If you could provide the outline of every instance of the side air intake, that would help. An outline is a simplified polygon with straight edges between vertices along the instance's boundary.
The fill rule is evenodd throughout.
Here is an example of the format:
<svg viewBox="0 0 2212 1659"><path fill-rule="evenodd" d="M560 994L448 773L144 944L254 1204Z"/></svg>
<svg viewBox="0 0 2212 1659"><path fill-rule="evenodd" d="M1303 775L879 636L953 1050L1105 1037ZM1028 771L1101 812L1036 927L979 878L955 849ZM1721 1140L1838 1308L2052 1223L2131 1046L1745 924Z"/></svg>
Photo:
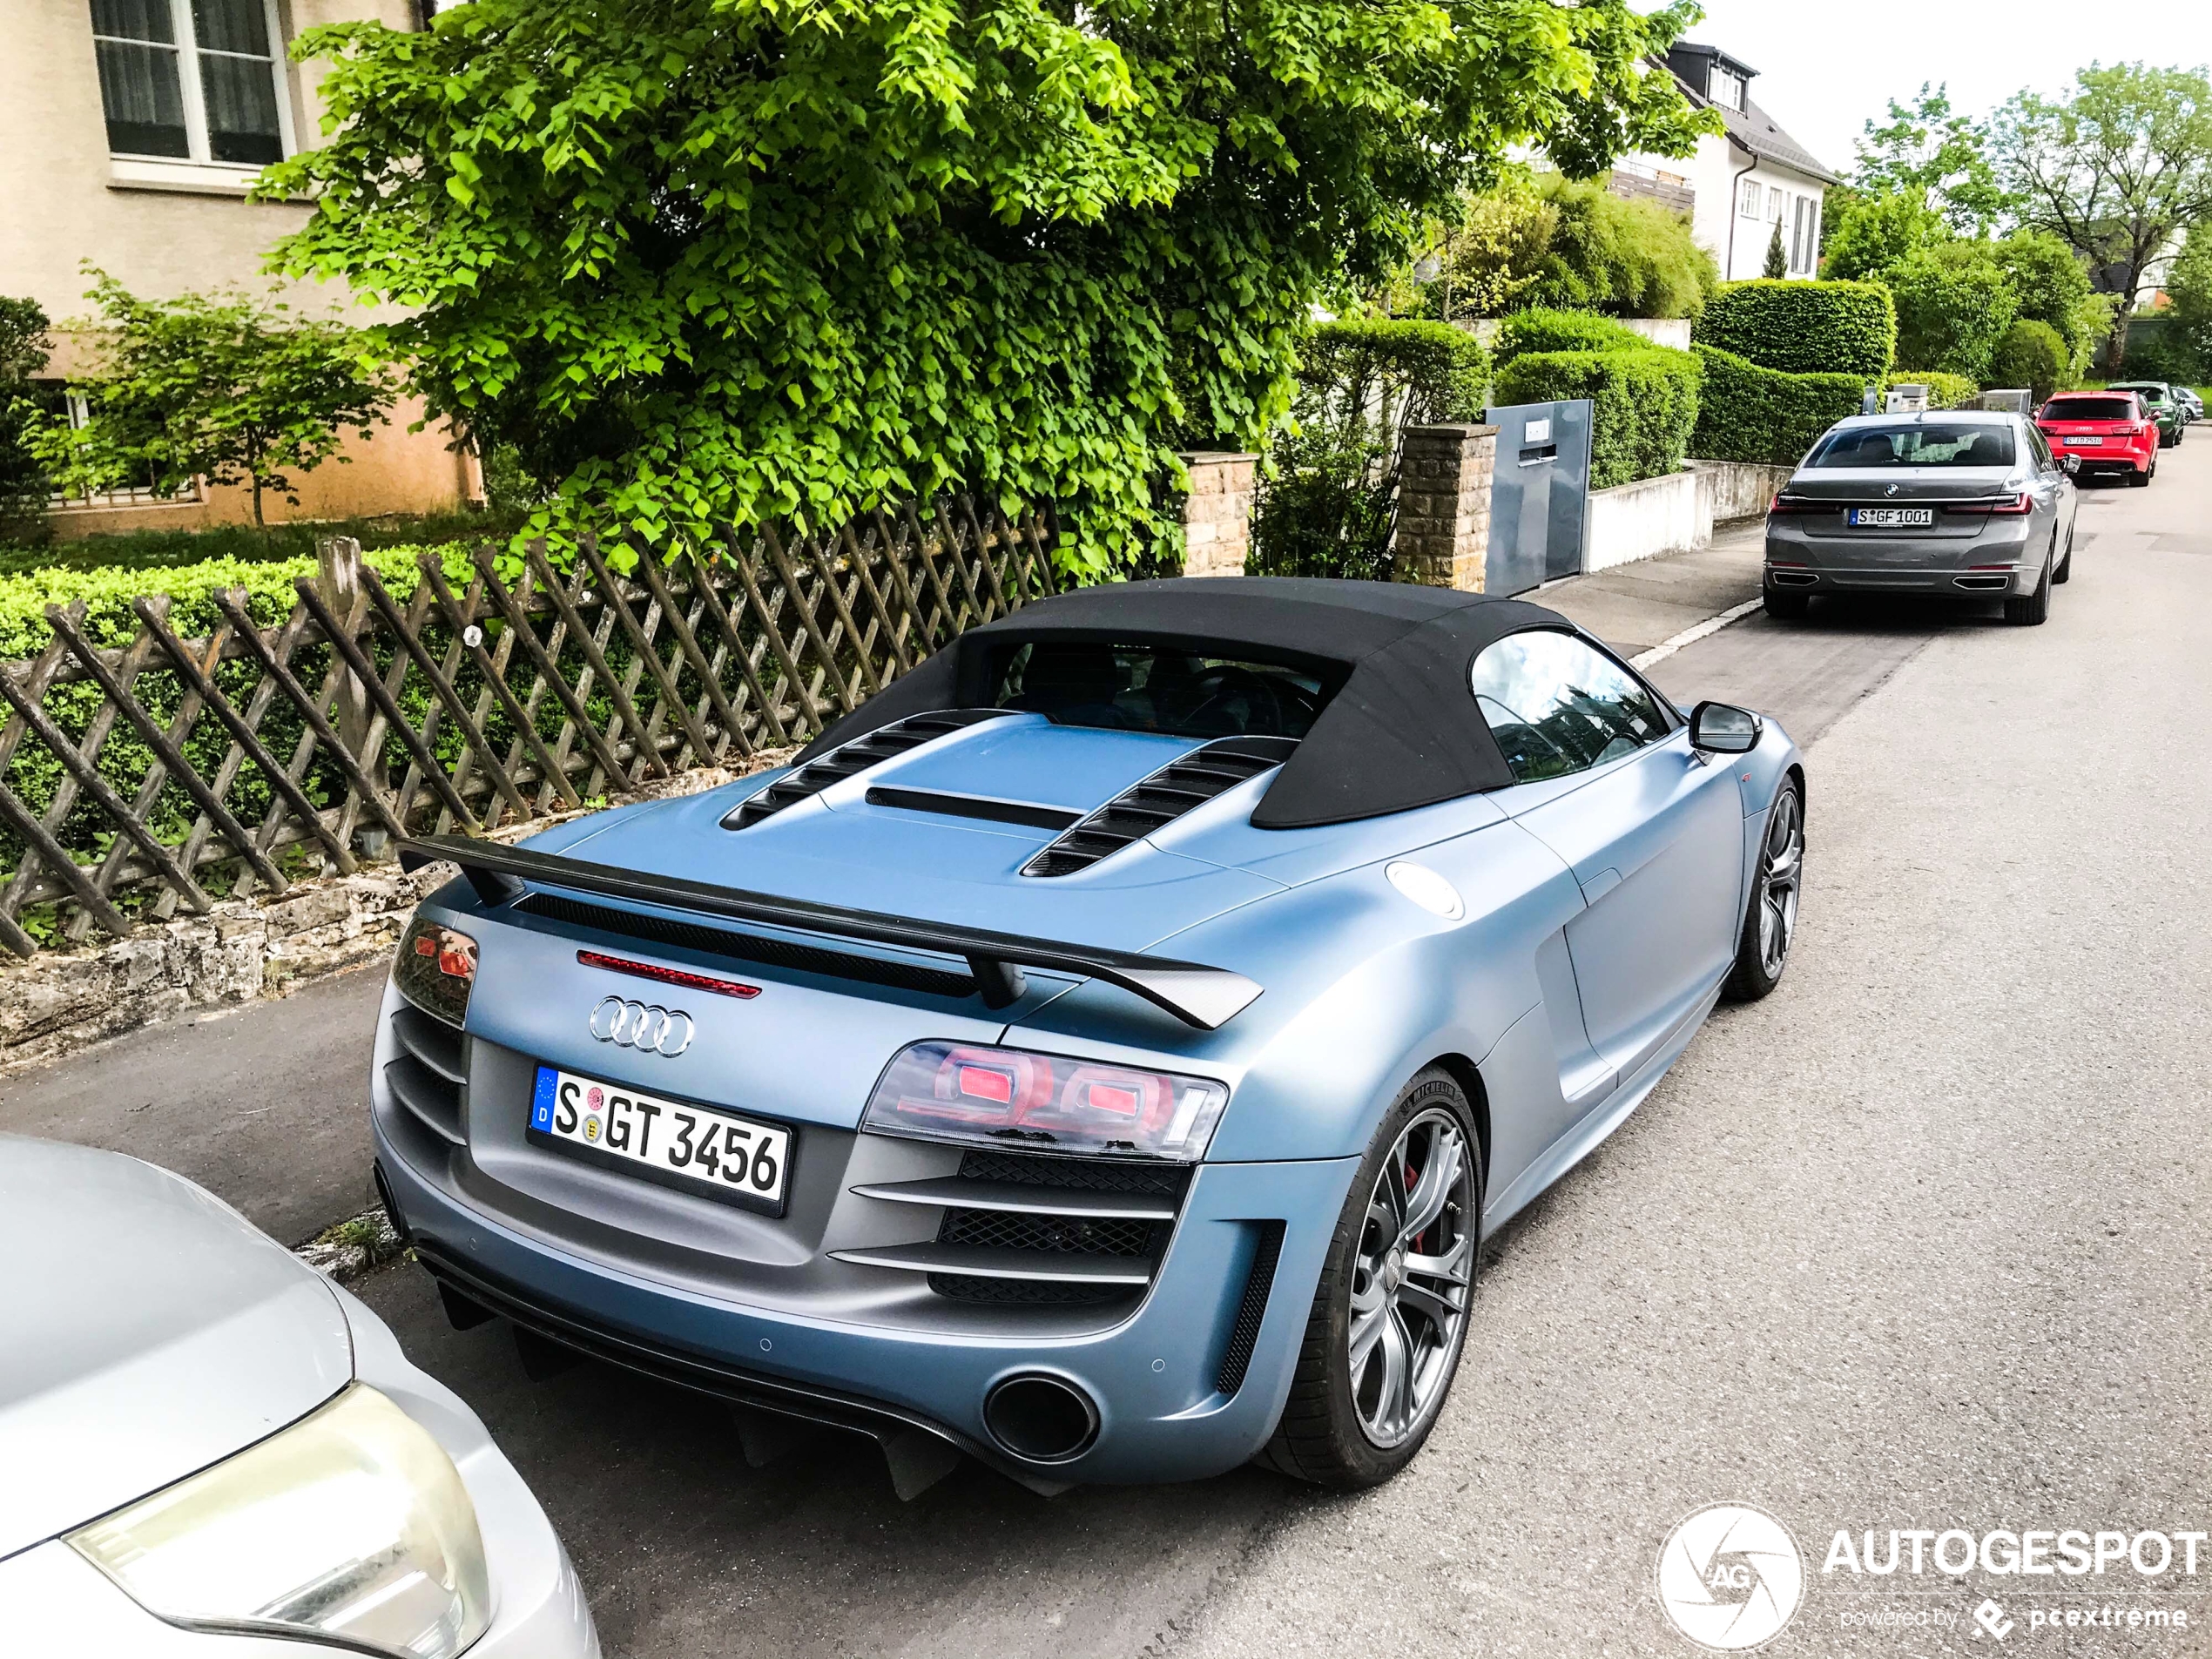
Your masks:
<svg viewBox="0 0 2212 1659"><path fill-rule="evenodd" d="M1231 788L1284 764L1298 745L1293 738L1244 736L1206 744L1145 779L1060 836L1022 868L1025 877L1059 877L1083 870Z"/></svg>
<svg viewBox="0 0 2212 1659"><path fill-rule="evenodd" d="M1012 712L997 709L972 709L925 713L895 722L843 745L799 768L739 805L721 820L725 829L739 830L752 826L785 808L817 795L836 783L945 734Z"/></svg>

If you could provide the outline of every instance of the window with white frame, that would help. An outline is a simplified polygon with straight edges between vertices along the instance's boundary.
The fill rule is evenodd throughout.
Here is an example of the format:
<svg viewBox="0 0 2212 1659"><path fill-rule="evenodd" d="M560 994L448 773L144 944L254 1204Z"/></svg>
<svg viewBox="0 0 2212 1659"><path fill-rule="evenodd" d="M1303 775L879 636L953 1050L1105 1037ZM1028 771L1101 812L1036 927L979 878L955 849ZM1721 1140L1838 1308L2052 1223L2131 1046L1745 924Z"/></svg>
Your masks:
<svg viewBox="0 0 2212 1659"><path fill-rule="evenodd" d="M1817 199L1800 196L1795 199L1791 242L1791 268L1794 273L1808 272L1812 268L1817 246Z"/></svg>
<svg viewBox="0 0 2212 1659"><path fill-rule="evenodd" d="M138 482L118 482L110 489L72 496L57 490L49 495L48 504L51 509L111 508L195 502L205 499L202 480L197 475L187 482L165 489L155 486L150 464ZM87 400L55 383L34 383L33 401L41 409L64 414L71 427L80 430L89 423L91 414Z"/></svg>
<svg viewBox="0 0 2212 1659"><path fill-rule="evenodd" d="M282 158L288 148L289 121L281 38L274 0L91 0L99 78L111 151L113 155L259 167Z"/></svg>
<svg viewBox="0 0 2212 1659"><path fill-rule="evenodd" d="M1746 178L1739 184L1738 207L1739 217L1749 219L1760 218L1764 200L1764 188L1757 181Z"/></svg>
<svg viewBox="0 0 2212 1659"><path fill-rule="evenodd" d="M1780 187L1772 187L1768 192L1766 218L1770 222L1779 224L1785 216L1786 193Z"/></svg>

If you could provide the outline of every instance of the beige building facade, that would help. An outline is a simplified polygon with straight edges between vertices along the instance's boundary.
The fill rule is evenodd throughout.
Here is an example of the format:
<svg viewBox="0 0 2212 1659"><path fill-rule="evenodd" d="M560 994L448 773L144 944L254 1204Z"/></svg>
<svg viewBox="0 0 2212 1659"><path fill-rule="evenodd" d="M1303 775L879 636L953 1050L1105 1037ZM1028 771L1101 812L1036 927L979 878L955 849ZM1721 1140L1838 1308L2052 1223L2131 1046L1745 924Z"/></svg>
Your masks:
<svg viewBox="0 0 2212 1659"><path fill-rule="evenodd" d="M35 299L56 325L50 375L64 380L81 361L85 342L66 326L90 313L83 262L90 260L140 296L159 298L228 287L266 289L265 257L277 239L305 221L306 206L245 199L261 166L312 143L320 128L315 64L293 65L288 49L300 32L321 23L371 18L399 30L418 27L417 0L6 0L11 37L0 62L0 293ZM456 510L482 497L481 469L440 428L409 433L422 408L408 401L368 440L348 440L346 458L293 478L300 504L265 501L270 519L320 519ZM51 521L59 535L252 521L249 490L204 484L168 501L138 491L54 505ZM294 283L284 298L296 308L363 319L342 289Z"/></svg>

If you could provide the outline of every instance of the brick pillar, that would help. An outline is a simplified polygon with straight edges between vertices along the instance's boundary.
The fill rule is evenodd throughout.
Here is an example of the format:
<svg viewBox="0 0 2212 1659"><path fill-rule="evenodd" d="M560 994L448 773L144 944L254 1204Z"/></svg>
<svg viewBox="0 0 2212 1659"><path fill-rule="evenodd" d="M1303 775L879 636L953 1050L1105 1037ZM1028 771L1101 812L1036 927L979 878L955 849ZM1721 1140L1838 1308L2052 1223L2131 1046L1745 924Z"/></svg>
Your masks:
<svg viewBox="0 0 2212 1659"><path fill-rule="evenodd" d="M1183 508L1185 550L1184 573L1190 577L1244 576L1251 537L1251 520L1255 491L1256 454L1201 452L1180 455L1191 485Z"/></svg>
<svg viewBox="0 0 2212 1659"><path fill-rule="evenodd" d="M1498 428L1489 425L1440 425L1408 428L1404 438L1394 547L1397 580L1475 592L1483 591L1489 531L1490 496Z"/></svg>

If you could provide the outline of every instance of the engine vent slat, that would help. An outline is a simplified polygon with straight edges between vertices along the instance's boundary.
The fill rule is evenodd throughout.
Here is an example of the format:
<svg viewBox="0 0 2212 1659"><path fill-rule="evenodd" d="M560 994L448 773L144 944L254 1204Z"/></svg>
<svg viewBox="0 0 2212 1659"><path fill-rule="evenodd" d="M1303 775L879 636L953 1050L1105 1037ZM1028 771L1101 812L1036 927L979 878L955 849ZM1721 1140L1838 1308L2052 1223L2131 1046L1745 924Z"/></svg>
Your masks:
<svg viewBox="0 0 2212 1659"><path fill-rule="evenodd" d="M1077 873L1232 788L1284 764L1297 749L1294 738L1249 738L1221 739L1183 756L1136 783L1061 836L1022 866L1023 876L1049 878Z"/></svg>
<svg viewBox="0 0 2212 1659"><path fill-rule="evenodd" d="M855 738L811 762L741 803L722 819L723 828L745 830L867 769L951 732L1014 712L999 709L972 709L916 715Z"/></svg>

